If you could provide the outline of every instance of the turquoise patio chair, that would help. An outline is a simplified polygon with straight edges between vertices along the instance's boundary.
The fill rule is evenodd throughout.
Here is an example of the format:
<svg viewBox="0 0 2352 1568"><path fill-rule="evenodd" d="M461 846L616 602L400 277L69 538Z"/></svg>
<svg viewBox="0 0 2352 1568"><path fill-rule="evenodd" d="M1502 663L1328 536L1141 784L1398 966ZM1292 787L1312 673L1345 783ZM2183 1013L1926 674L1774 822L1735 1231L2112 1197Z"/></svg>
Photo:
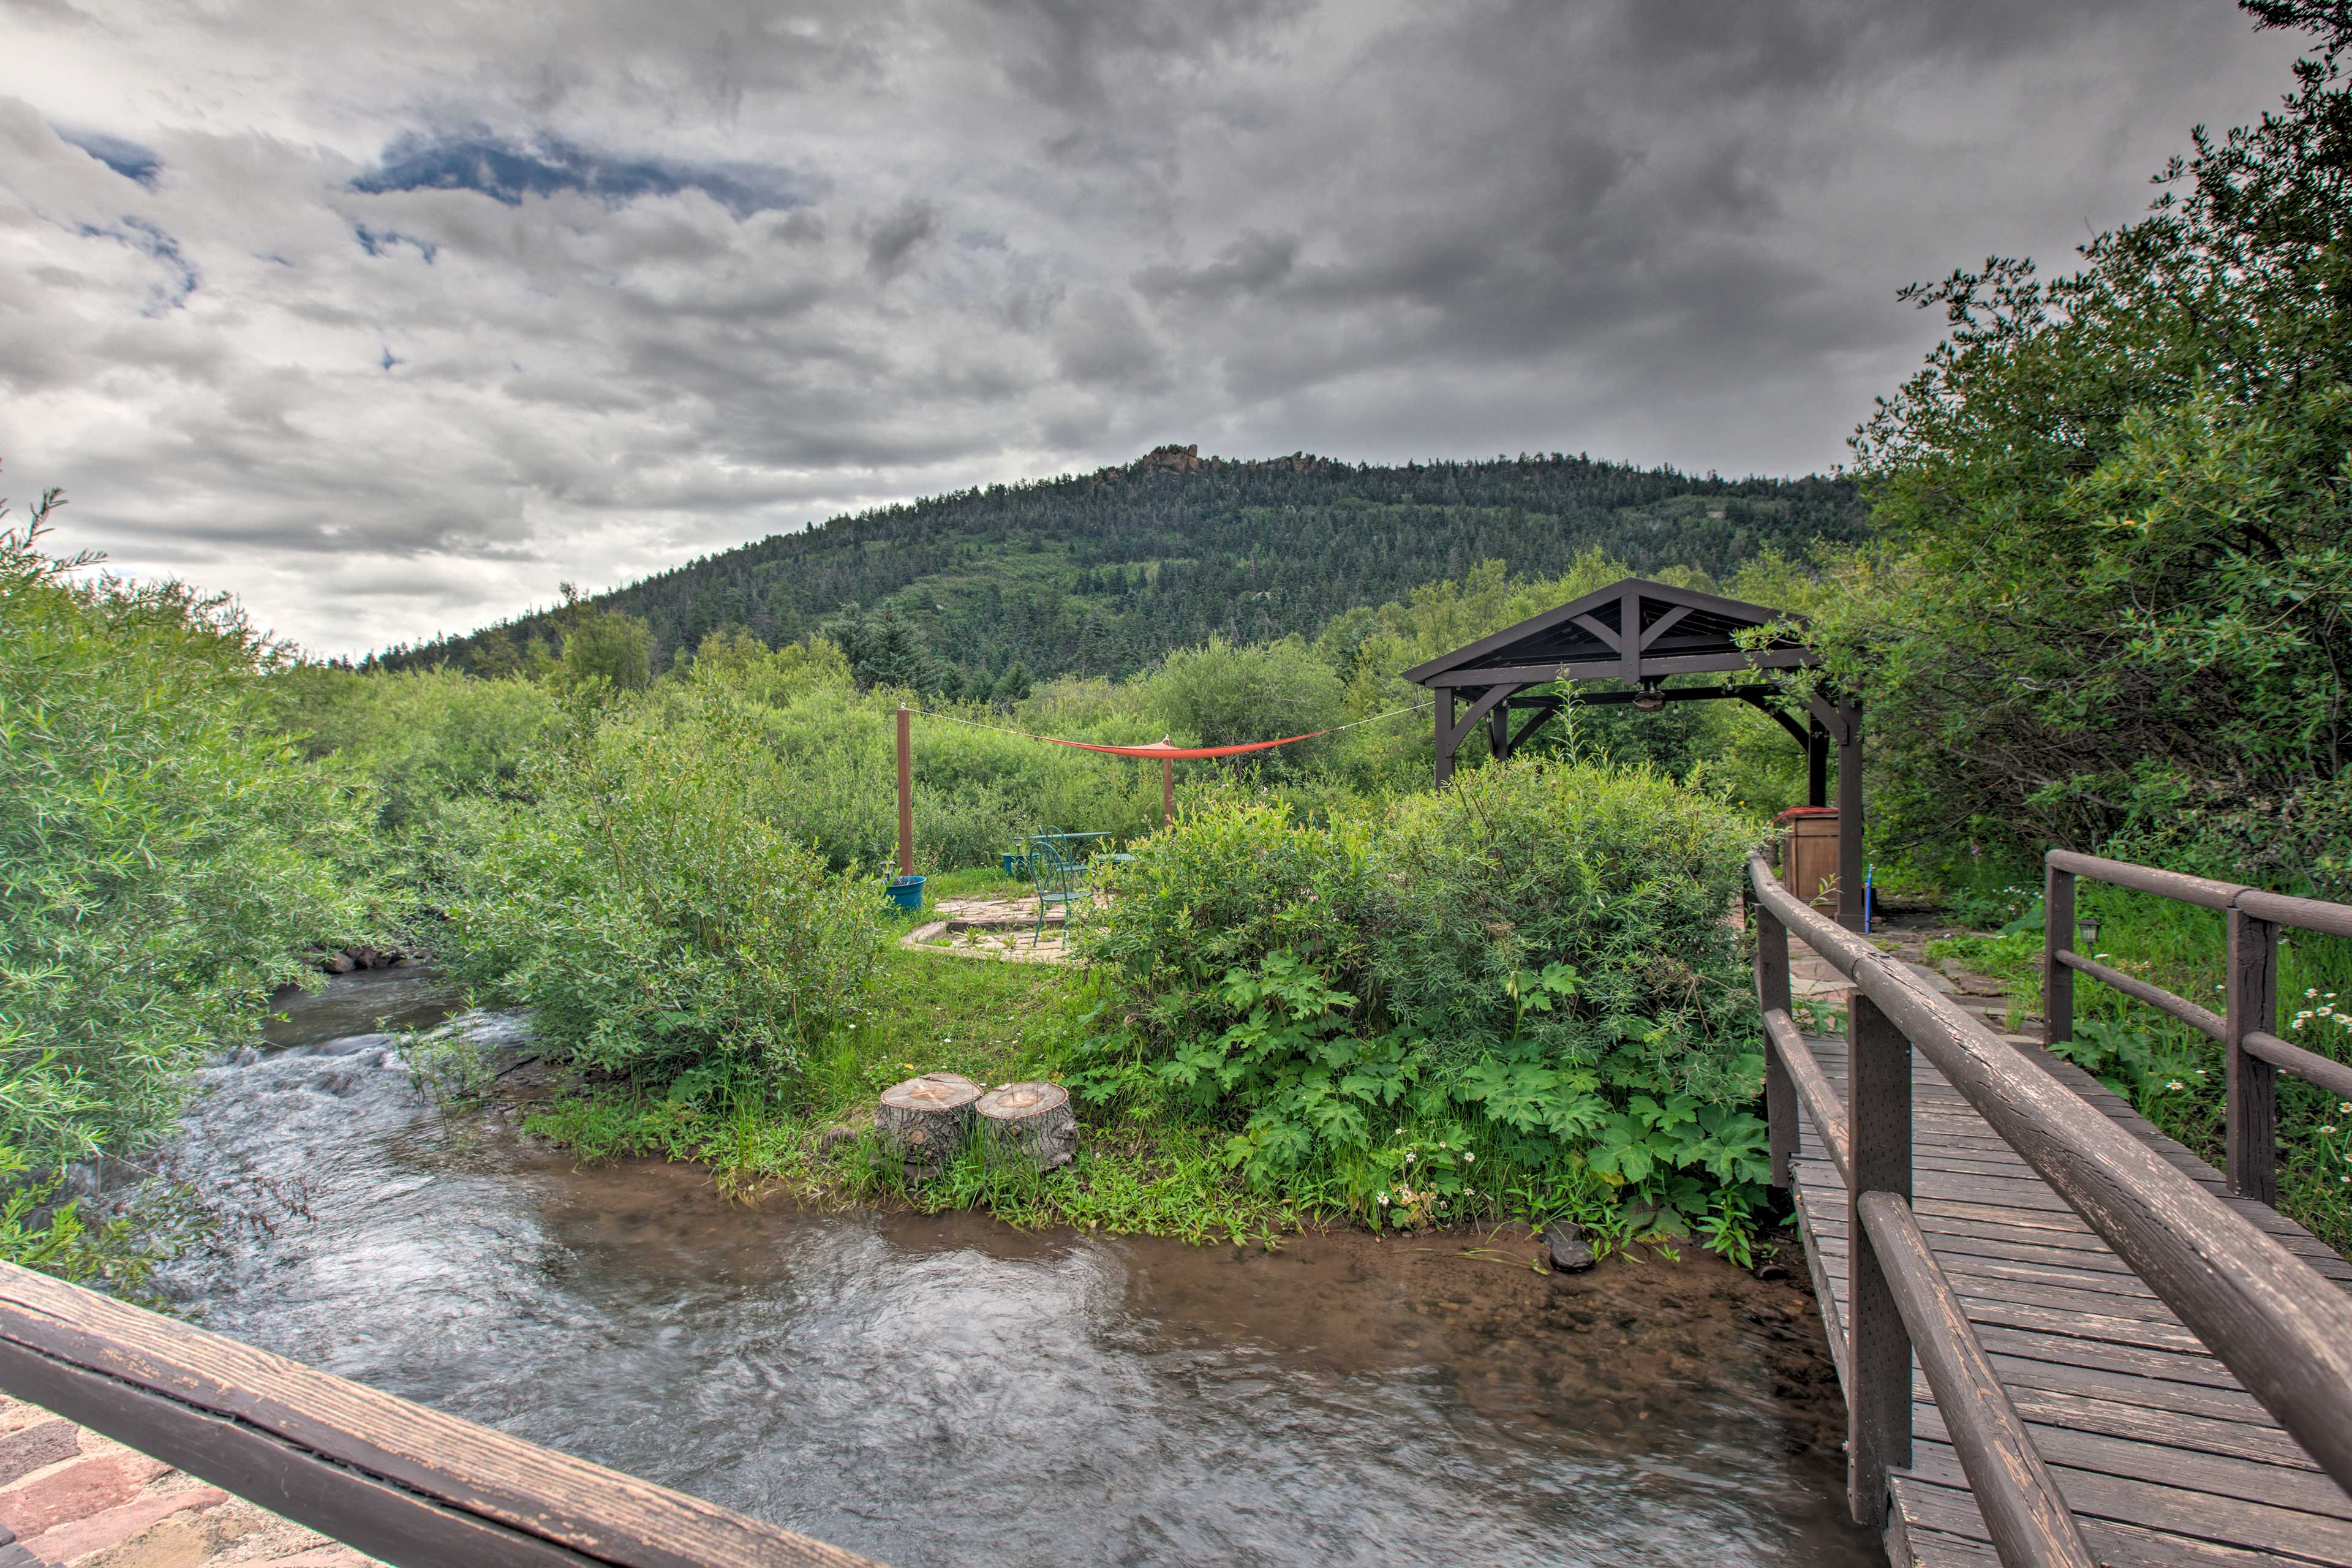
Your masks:
<svg viewBox="0 0 2352 1568"><path fill-rule="evenodd" d="M1033 948L1041 939L1048 910L1055 905L1063 908L1066 936L1079 907L1092 900L1087 859L1071 852L1075 847L1066 836L1049 831L1031 837L1029 864L1038 900L1035 923L1033 931Z"/></svg>

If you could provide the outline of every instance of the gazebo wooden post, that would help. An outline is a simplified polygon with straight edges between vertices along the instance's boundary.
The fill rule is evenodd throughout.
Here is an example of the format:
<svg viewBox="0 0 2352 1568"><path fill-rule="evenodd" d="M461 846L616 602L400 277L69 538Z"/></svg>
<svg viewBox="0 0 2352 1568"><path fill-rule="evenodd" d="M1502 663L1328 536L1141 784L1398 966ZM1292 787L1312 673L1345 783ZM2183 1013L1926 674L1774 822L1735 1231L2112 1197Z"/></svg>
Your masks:
<svg viewBox="0 0 2352 1568"><path fill-rule="evenodd" d="M905 877L913 875L913 833L911 802L911 710L901 702L897 714L898 863L899 875Z"/></svg>
<svg viewBox="0 0 2352 1568"><path fill-rule="evenodd" d="M1173 758L1163 758L1163 826L1172 826L1173 814Z"/></svg>
<svg viewBox="0 0 2352 1568"><path fill-rule="evenodd" d="M1825 807L1828 804L1828 785L1829 734L1817 719L1808 719L1806 740L1808 772L1807 804L1814 807Z"/></svg>
<svg viewBox="0 0 2352 1568"><path fill-rule="evenodd" d="M1441 689L1433 709L1435 722L1434 763L1434 784L1441 787L1451 780L1454 770L1454 749L1455 739L1455 711L1458 693L1455 688L1448 686Z"/></svg>
<svg viewBox="0 0 2352 1568"><path fill-rule="evenodd" d="M1841 925L1858 931L1864 924L1864 754L1861 703L1857 699L1839 701L1838 811L1840 882L1838 917Z"/></svg>

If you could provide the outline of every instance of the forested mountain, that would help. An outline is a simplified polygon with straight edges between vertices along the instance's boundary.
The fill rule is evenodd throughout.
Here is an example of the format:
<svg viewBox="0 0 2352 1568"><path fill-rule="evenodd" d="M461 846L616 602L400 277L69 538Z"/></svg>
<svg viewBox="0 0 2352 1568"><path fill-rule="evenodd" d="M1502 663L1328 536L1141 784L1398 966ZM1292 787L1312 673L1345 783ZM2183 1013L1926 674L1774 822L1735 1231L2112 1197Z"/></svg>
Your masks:
<svg viewBox="0 0 2352 1568"><path fill-rule="evenodd" d="M1682 563L1720 574L1769 545L1796 551L1815 538L1854 541L1865 532L1865 510L1843 479L1724 480L1559 455L1394 467L1355 466L1304 455L1255 462L1199 458L1192 447L1164 447L1132 463L1080 476L958 492L846 517L705 558L599 597L597 605L642 618L653 628L656 668L719 628L740 625L774 645L835 623L896 625L948 663L967 688L1018 665L1035 676L1130 673L1167 651L1219 635L1246 642L1314 632L1339 611L1403 597L1416 585L1499 558L1516 574L1555 574L1594 544L1641 570ZM389 652L372 661L397 668L443 664L486 672L513 668L557 639L559 609Z"/></svg>

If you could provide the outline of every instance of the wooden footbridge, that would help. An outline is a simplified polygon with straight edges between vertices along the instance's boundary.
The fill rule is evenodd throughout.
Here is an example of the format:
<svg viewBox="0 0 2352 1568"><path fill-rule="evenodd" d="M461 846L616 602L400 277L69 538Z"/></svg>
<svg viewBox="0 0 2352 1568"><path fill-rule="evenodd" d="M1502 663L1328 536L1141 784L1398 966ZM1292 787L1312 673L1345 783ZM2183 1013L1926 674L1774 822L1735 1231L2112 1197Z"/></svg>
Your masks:
<svg viewBox="0 0 2352 1568"><path fill-rule="evenodd" d="M2048 1041L2071 1038L2073 976L2087 973L2221 1041L2229 1092L2229 1173L2216 1173L2081 1070L2040 1049L2005 1041L1911 970L1786 892L1761 858L1751 862L1759 995L1770 1042L1767 1089L1776 1182L1790 1186L1849 1408L1849 1498L1856 1521L1882 1530L1894 1564L2352 1565L2352 1266L2272 1208L2275 1073L2286 1070L2352 1102L2352 1070L2281 1040L2275 1028L2275 939L2282 925L2352 936L2352 909L2081 856L2053 853L2045 897ZM2072 951L2074 878L2083 875L2222 910L2231 932L2226 1014L2216 1014ZM1791 935L1853 984L1844 1038L1801 1036L1791 1012Z"/></svg>

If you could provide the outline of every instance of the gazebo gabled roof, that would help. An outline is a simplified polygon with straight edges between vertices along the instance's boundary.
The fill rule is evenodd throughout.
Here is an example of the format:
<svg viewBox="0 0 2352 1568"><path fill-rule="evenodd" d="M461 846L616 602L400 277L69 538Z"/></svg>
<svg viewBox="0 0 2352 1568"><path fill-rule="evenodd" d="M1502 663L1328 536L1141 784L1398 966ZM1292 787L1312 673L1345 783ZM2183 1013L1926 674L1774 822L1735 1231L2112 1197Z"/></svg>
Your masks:
<svg viewBox="0 0 2352 1568"><path fill-rule="evenodd" d="M1759 650L1743 649L1736 640L1738 634L1793 618L1776 609L1631 577L1404 671L1405 679L1433 688L1526 685L1562 679L1612 679L1630 680L1674 674L1792 668L1814 663L1814 656L1798 639L1783 635Z"/></svg>

